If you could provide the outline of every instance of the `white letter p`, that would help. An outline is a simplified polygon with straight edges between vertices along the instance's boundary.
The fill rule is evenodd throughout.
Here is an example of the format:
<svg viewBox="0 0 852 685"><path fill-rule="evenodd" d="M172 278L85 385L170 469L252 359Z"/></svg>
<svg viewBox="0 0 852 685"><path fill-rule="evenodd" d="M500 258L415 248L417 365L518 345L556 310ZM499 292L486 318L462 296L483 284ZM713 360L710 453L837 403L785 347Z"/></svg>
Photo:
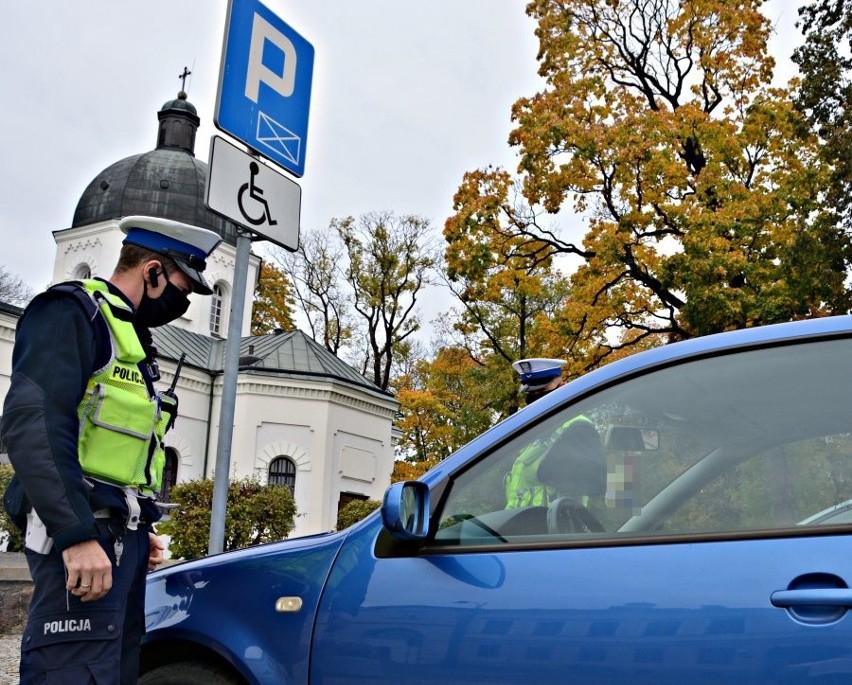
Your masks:
<svg viewBox="0 0 852 685"><path fill-rule="evenodd" d="M292 96L295 86L296 62L296 50L289 38L282 34L263 18L255 12L253 22L245 92L245 96L257 104L260 83L263 82L284 97ZM262 62L264 44L267 39L283 51L284 55L283 73L279 74L266 67Z"/></svg>

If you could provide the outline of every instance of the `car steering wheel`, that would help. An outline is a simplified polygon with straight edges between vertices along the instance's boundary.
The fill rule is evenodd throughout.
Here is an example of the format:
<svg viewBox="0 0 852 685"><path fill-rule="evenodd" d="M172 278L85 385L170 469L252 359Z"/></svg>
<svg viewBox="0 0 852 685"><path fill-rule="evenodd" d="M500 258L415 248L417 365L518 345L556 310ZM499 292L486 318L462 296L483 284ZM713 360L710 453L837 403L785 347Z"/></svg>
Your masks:
<svg viewBox="0 0 852 685"><path fill-rule="evenodd" d="M588 508L580 504L573 497L560 497L549 505L547 513L547 523L548 533L555 534L578 533L602 533L606 530L596 517L590 512Z"/></svg>

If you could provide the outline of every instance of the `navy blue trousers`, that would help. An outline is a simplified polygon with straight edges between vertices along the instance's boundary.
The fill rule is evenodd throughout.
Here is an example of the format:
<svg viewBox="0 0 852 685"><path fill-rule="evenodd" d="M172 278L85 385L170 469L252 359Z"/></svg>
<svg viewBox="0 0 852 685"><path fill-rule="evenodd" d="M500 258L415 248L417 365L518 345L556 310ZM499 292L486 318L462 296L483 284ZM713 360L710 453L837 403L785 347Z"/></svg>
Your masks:
<svg viewBox="0 0 852 685"><path fill-rule="evenodd" d="M45 556L26 549L26 555L34 586L27 622L22 638L20 670L20 685L136 685L138 679L139 647L144 630L144 593L150 547L147 527L141 525L137 531L124 531L121 525L106 519L97 519L99 541L113 563L111 590L103 599L84 603L65 589L66 577L61 554L55 549ZM123 547L119 565L115 563L114 543L117 535L121 536Z"/></svg>

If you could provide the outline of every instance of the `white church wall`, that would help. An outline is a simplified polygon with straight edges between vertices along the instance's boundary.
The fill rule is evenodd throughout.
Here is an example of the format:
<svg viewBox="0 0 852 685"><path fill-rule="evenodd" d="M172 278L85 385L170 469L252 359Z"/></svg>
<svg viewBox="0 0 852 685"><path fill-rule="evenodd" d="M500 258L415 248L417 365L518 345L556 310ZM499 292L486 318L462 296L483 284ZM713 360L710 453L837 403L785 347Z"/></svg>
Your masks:
<svg viewBox="0 0 852 685"><path fill-rule="evenodd" d="M240 446L239 450L232 450L231 477L255 475L266 483L270 461L277 456L286 456L295 462L297 468L294 497L298 513L293 533L294 537L330 529L323 511L327 495L326 481L325 436L329 430L327 415L327 400L332 387L330 383L320 385L294 382L286 387L274 378L245 374L238 383L233 443Z"/></svg>
<svg viewBox="0 0 852 685"><path fill-rule="evenodd" d="M54 266L52 284L79 278L81 269L88 266L91 276L110 278L116 263L124 235L114 222L99 222L77 228L60 230L53 233L57 246L57 250Z"/></svg>
<svg viewBox="0 0 852 685"><path fill-rule="evenodd" d="M227 337L228 329L228 318L231 307L231 298L234 287L234 274L236 258L236 247L224 242L207 258L207 268L204 273L205 278L210 285L220 282L226 283L226 300L222 309L221 331L219 337ZM241 328L241 336L250 336L251 315L255 285L257 281L261 262L259 257L253 254L249 258L248 271L244 297L244 313ZM202 335L211 335L210 322L211 300L209 296L201 297L195 296L187 315L192 317L192 325L186 328Z"/></svg>
<svg viewBox="0 0 852 685"><path fill-rule="evenodd" d="M342 492L353 493L372 498L380 498L390 482L393 457L390 441L390 417L397 404L391 399L383 400L333 382L288 380L286 387L272 377L244 375L238 383L233 444L241 446L232 450L231 476L238 478L253 474L265 482L268 476L269 465L276 456L289 457L296 464L295 497L298 514L293 534L297 536L330 530L336 528L337 506ZM375 438L386 435L387 439Z"/></svg>
<svg viewBox="0 0 852 685"><path fill-rule="evenodd" d="M349 493L380 500L389 484L394 460L391 427L393 413L397 407L389 397L386 404L369 407L350 397L346 403L335 403L332 410L333 414L332 422L335 426L331 451L334 474L332 489L338 493Z"/></svg>
<svg viewBox="0 0 852 685"><path fill-rule="evenodd" d="M174 425L165 437L164 442L166 446L174 449L178 456L177 483L204 477L206 461L211 458L207 453L211 379L208 372L184 365L175 392L179 401L178 416ZM158 390L165 391L173 382L175 363L170 361L160 361L161 379L155 384Z"/></svg>
<svg viewBox="0 0 852 685"><path fill-rule="evenodd" d="M0 414L2 414L2 401L8 392L10 385L12 351L14 343L15 333L15 328L17 324L17 317L12 316L0 311Z"/></svg>
<svg viewBox="0 0 852 685"><path fill-rule="evenodd" d="M336 518L341 495L354 495L361 499L381 500L385 490L390 483L391 470L385 468L384 450L382 441L368 437L361 433L352 433L345 431L336 431L334 435L332 492L336 494L330 503L331 507L329 514Z"/></svg>
<svg viewBox="0 0 852 685"><path fill-rule="evenodd" d="M397 406L394 400L375 398L347 387L334 396L329 406L329 430L326 437L326 454L327 470L325 486L326 493L322 515L330 529L336 526L338 508L342 493L370 499L381 499L390 482L393 460L393 450L390 438L390 429L393 413Z"/></svg>
<svg viewBox="0 0 852 685"><path fill-rule="evenodd" d="M315 462L311 455L317 454L313 447L317 434L316 426L295 424L288 422L279 423L263 421L256 430L256 439L257 451L255 456L253 473L262 482L268 482L269 465L278 457L286 457L294 463L296 471L293 495L297 511L297 516L293 535L304 535L309 531L317 532L312 512L311 501L317 496L312 491L317 475L322 472L323 464ZM282 410L286 409L283 402L279 402Z"/></svg>

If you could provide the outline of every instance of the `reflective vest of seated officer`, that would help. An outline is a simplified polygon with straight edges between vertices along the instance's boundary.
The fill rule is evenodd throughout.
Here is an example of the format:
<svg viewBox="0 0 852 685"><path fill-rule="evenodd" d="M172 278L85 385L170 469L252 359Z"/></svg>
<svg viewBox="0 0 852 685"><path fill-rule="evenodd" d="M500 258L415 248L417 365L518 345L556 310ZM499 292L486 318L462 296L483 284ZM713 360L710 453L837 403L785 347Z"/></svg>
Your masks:
<svg viewBox="0 0 852 685"><path fill-rule="evenodd" d="M547 506L559 496L555 488L543 485L538 479L537 473L539 465L549 448L564 431L571 425L578 422L592 423L588 418L582 415L578 415L565 422L546 438L537 440L524 448L515 460L510 471L505 478L506 500L506 509L520 508L530 506Z"/></svg>
<svg viewBox="0 0 852 685"><path fill-rule="evenodd" d="M120 298L110 293L104 283L95 279L69 284L82 288L94 303L107 324L112 342L112 356L104 367L95 371L89 381L83 398L77 408L81 426L78 443L78 454L84 475L109 483L136 489L140 494L150 496L160 489L165 458L162 440L177 409L175 399L161 393L152 392L138 365L146 356L132 323L132 312Z"/></svg>

